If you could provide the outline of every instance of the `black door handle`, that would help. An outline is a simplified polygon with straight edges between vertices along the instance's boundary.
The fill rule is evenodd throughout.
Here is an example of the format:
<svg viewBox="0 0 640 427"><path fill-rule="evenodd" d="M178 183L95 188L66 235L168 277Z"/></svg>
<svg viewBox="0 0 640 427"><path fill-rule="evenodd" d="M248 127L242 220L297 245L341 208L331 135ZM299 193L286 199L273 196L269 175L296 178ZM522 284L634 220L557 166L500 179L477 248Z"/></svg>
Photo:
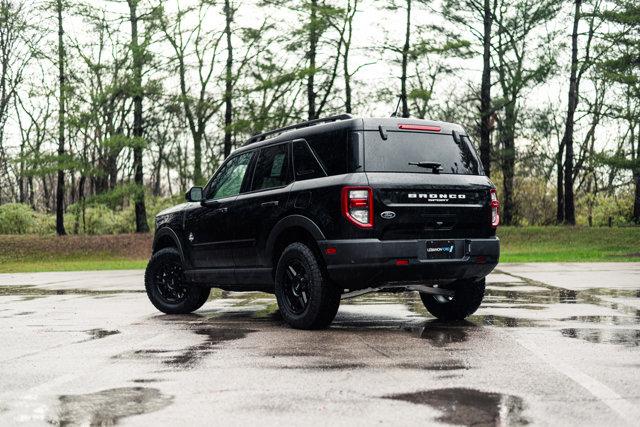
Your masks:
<svg viewBox="0 0 640 427"><path fill-rule="evenodd" d="M261 206L264 207L278 206L279 205L279 201L275 200L277 201L270 201L261 203Z"/></svg>
<svg viewBox="0 0 640 427"><path fill-rule="evenodd" d="M213 214L226 213L228 210L228 208L224 207L223 208L219 208L212 211Z"/></svg>

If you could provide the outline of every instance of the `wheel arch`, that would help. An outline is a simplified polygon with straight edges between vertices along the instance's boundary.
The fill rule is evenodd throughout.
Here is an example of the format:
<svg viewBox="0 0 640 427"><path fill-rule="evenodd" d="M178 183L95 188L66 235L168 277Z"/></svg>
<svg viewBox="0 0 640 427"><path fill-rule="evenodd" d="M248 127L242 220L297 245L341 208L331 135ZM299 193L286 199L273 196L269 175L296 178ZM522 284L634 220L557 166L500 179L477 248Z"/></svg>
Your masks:
<svg viewBox="0 0 640 427"><path fill-rule="evenodd" d="M302 215L291 215L282 219L275 225L268 238L266 243L265 258L266 265L273 268L277 263L277 257L288 244L298 241L309 244L322 261L319 251L317 241L326 239L322 231L314 221Z"/></svg>
<svg viewBox="0 0 640 427"><path fill-rule="evenodd" d="M181 260L184 266L185 261L183 247L181 242L178 236L175 231L168 227L164 227L156 231L152 247L152 253L154 254L158 251L165 248L172 247L177 249L180 255Z"/></svg>

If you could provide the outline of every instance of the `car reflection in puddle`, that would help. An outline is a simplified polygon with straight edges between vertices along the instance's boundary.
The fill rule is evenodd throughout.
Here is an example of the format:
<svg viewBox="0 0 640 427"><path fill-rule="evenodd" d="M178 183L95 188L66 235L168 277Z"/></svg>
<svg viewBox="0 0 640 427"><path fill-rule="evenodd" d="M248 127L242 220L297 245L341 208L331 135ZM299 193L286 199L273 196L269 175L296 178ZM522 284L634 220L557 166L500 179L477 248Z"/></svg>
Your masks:
<svg viewBox="0 0 640 427"><path fill-rule="evenodd" d="M528 424L527 420L522 415L524 408L523 400L519 397L510 395L464 388L446 388L382 396L387 399L399 400L416 404L428 405L442 412L436 420L443 423L459 425L490 426L501 425Z"/></svg>

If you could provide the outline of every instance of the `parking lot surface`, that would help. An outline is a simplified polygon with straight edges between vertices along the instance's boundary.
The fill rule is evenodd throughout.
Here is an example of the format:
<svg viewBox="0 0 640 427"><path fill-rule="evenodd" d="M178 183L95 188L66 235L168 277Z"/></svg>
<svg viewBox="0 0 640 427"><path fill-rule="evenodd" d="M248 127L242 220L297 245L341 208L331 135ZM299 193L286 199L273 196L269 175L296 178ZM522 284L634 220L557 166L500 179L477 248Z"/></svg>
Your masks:
<svg viewBox="0 0 640 427"><path fill-rule="evenodd" d="M219 293L192 316L171 316L158 313L144 295L142 271L11 274L0 275L0 425L78 424L173 425L247 424L274 425L366 425L384 423L399 425L450 424L500 425L637 425L640 415L640 263L595 264L503 264L487 279L487 294L480 310L465 322L449 324L436 321L425 310L416 294L370 294L343 302L331 329L320 331L291 330L280 319L273 295L257 293Z"/></svg>

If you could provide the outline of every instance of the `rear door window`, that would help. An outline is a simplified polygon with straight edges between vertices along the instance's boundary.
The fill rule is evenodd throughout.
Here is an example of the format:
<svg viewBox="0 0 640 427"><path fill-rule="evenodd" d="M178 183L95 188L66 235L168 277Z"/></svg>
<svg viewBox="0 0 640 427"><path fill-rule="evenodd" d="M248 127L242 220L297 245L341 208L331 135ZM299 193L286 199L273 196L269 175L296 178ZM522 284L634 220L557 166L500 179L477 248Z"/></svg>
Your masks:
<svg viewBox="0 0 640 427"><path fill-rule="evenodd" d="M336 130L338 131L326 132L305 137L309 145L321 163L326 172L329 176L344 174L348 172L348 132L345 130Z"/></svg>
<svg viewBox="0 0 640 427"><path fill-rule="evenodd" d="M433 168L419 166L411 163L427 162L440 164L440 173L447 174L479 175L478 159L470 148L468 142L463 139L458 145L450 134L440 134L421 132L389 131L387 140L383 140L378 131L365 131L365 170L371 172L395 172L434 173Z"/></svg>
<svg viewBox="0 0 640 427"><path fill-rule="evenodd" d="M291 181L290 173L288 149L288 144L279 144L261 149L259 155L254 172L251 190L258 190L279 187L286 185Z"/></svg>
<svg viewBox="0 0 640 427"><path fill-rule="evenodd" d="M295 141L293 144L293 154L295 178L298 181L322 177L326 175L322 167L305 141Z"/></svg>

